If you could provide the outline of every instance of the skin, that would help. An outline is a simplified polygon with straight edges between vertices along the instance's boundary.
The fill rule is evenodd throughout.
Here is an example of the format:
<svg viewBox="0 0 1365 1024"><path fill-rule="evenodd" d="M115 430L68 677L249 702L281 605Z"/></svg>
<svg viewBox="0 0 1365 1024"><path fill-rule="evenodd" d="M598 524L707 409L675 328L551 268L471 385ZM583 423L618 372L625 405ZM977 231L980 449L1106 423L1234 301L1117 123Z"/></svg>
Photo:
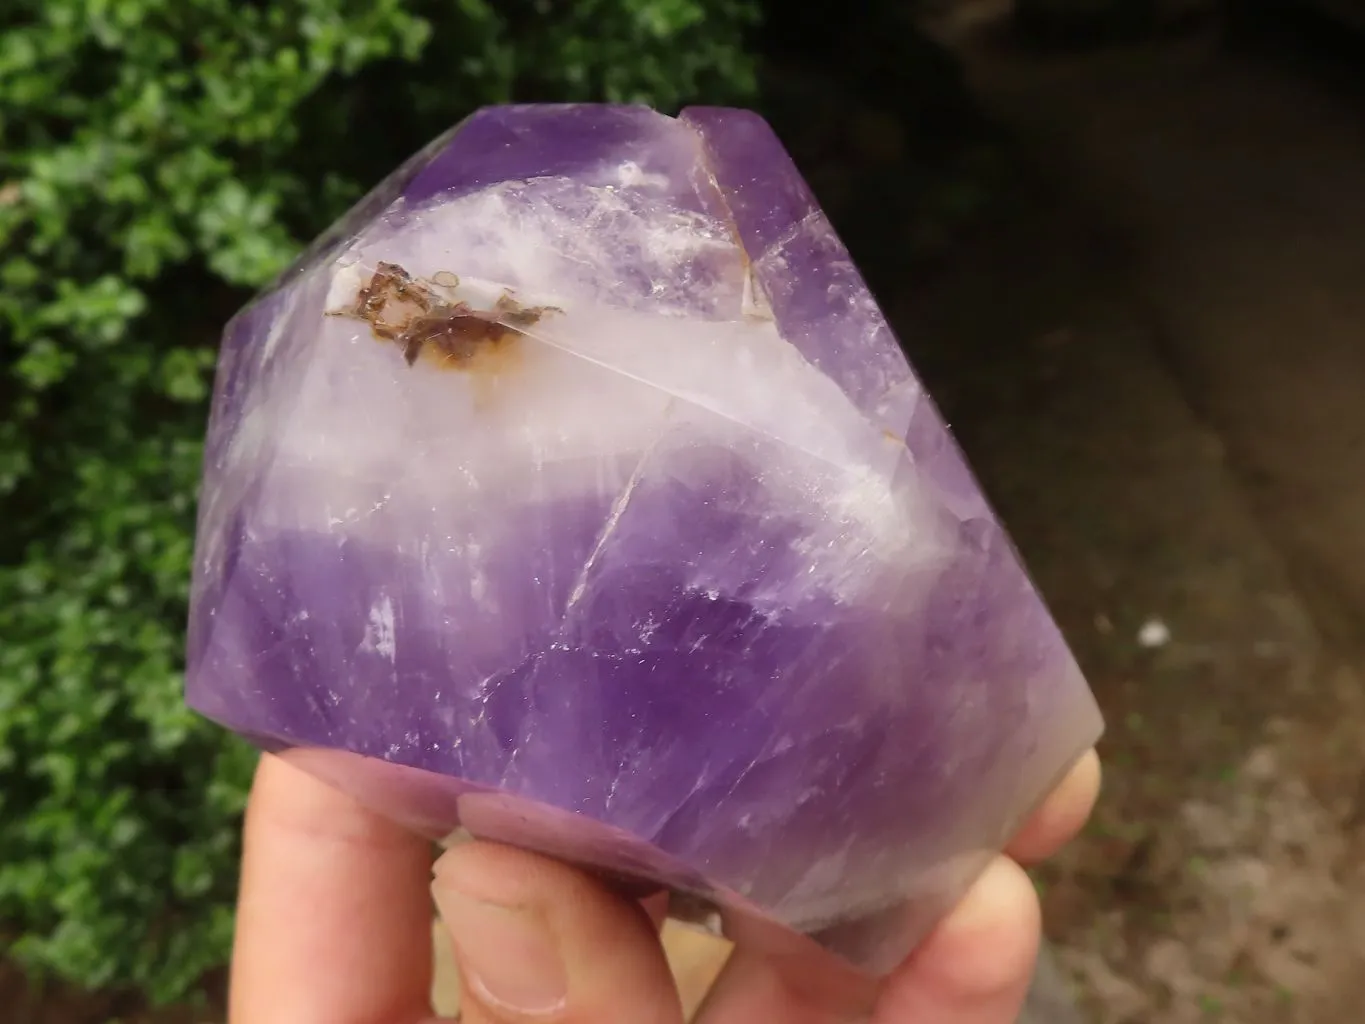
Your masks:
<svg viewBox="0 0 1365 1024"><path fill-rule="evenodd" d="M429 845L277 758L264 756L249 803L229 1013L229 1024L423 1024L430 1020L432 899L441 908L466 984L462 1024L682 1024L681 1010L657 933L660 907L622 900L579 872L534 855L488 843L464 843L443 855L432 871ZM697 1019L702 1024L842 1024L857 1020L880 1024L1013 1024L1025 997L1039 944L1040 918L1034 890L1021 866L1048 857L1075 835L1090 813L1100 786L1100 762L1092 750L1079 762L953 912L878 990L873 1007L852 1014L807 974L784 974L776 964L737 953L730 960Z"/></svg>

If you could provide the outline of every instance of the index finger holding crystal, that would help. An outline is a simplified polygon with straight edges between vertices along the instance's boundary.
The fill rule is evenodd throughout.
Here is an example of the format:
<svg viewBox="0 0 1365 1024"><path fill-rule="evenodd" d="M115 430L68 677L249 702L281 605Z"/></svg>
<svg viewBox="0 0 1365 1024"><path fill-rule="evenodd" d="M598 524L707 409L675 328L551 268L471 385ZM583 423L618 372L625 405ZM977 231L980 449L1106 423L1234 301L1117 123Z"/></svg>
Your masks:
<svg viewBox="0 0 1365 1024"><path fill-rule="evenodd" d="M280 758L266 754L260 762L248 805L230 993L229 1024L416 1024L430 1015L432 901L429 892L432 844Z"/></svg>

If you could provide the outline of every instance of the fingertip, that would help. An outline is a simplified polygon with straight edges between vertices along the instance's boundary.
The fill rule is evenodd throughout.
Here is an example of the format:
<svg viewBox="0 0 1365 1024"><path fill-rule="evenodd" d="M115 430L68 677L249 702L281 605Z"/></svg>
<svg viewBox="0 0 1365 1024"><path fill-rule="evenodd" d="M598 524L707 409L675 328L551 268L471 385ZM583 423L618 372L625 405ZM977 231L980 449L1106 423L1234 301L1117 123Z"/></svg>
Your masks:
<svg viewBox="0 0 1365 1024"><path fill-rule="evenodd" d="M1051 857L1078 834L1093 811L1102 787L1102 765L1097 751L1092 747L1072 767L1068 773L1035 810L1007 847L1008 854L1024 864L1033 864Z"/></svg>
<svg viewBox="0 0 1365 1024"><path fill-rule="evenodd" d="M919 1020L952 1020L956 1024L1007 1024L1014 1021L1027 992L1040 946L1041 914L1034 887L1023 869L1007 856L996 857L959 904L889 980L880 1003L878 1021L888 1024Z"/></svg>
<svg viewBox="0 0 1365 1024"><path fill-rule="evenodd" d="M467 985L466 997L480 1006L487 1021L554 1020L591 1020L605 1024L678 1024L681 1019L678 996L654 926L640 904L624 899L584 873L544 857L497 844L477 841L451 848L436 864L432 888Z"/></svg>
<svg viewBox="0 0 1365 1024"><path fill-rule="evenodd" d="M232 968L229 1020L265 1024L327 1021L337 1024L383 1020L414 1020L425 1011L430 985L430 903L423 880L430 863L430 845L281 758L267 755L261 759L248 806Z"/></svg>
<svg viewBox="0 0 1365 1024"><path fill-rule="evenodd" d="M548 858L501 844L481 841L469 841L456 844L442 854L433 865L433 892L455 889L467 896L510 905L531 902L557 895L564 891L575 892L581 887L581 876L571 869Z"/></svg>
<svg viewBox="0 0 1365 1024"><path fill-rule="evenodd" d="M997 857L948 918L936 929L920 952L920 967L960 992L991 995L1014 987L1031 975L1041 935L1041 913L1035 888L1024 870L1008 857Z"/></svg>

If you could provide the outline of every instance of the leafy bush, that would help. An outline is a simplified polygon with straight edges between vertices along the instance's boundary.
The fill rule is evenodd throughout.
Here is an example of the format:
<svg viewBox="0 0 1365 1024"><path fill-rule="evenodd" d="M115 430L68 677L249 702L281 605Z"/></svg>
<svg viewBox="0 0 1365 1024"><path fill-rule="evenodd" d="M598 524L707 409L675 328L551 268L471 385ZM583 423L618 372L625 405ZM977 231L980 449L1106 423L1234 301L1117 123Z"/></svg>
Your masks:
<svg viewBox="0 0 1365 1024"><path fill-rule="evenodd" d="M514 98L645 99L666 108L691 99L745 99L753 83L740 35L754 13L751 0L460 0L448 3L377 0L8 0L0 12L0 572L0 922L16 940L9 952L31 966L88 986L135 985L157 1000L177 998L226 955L239 824L252 753L187 712L181 702L182 639L200 446L217 329L250 289L265 282L317 231L402 157L476 105Z"/></svg>

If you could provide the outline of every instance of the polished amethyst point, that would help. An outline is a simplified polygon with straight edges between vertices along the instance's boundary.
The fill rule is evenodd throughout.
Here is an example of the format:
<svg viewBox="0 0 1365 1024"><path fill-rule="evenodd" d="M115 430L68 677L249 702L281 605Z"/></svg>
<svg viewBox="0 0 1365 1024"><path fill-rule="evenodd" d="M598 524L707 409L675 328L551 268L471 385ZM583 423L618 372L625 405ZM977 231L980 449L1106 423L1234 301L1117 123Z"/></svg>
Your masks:
<svg viewBox="0 0 1365 1024"><path fill-rule="evenodd" d="M669 885L692 905L715 906L740 934L803 934L868 969L885 970L927 930L1102 728L1073 658L841 242L773 133L755 114L692 108L675 120L638 106L491 107L474 115L401 168L227 327L208 437L192 604L187 697L199 710L434 837L464 831L551 852L634 885Z"/></svg>

